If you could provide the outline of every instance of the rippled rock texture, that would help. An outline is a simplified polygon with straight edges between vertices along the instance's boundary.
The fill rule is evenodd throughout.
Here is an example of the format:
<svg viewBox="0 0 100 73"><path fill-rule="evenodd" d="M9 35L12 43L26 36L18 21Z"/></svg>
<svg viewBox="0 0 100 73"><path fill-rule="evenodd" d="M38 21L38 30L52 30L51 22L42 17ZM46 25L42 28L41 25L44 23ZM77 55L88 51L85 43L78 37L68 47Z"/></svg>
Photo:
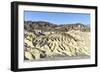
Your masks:
<svg viewBox="0 0 100 73"><path fill-rule="evenodd" d="M82 24L61 25L51 24L53 23L41 22L42 23L34 22L29 22L31 23L27 22L27 24L25 21L24 32L24 60L32 61L35 60L54 60L71 59L80 59L89 58L90 54L90 28Z"/></svg>

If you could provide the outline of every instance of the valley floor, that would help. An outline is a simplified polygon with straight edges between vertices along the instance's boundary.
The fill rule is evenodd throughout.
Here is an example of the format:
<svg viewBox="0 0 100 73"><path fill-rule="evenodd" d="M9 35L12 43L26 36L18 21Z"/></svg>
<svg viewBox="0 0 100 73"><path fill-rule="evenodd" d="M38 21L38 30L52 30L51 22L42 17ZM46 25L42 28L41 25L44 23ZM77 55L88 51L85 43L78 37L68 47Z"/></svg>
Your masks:
<svg viewBox="0 0 100 73"><path fill-rule="evenodd" d="M64 56L62 57L60 56L56 57L58 56L54 57L48 57L35 60L31 60L34 61L56 61L60 60L58 61L65 60L77 60L86 59L90 59L90 56L84 55L80 56L70 56L72 57L68 56ZM29 62L29 60L25 60L25 62Z"/></svg>

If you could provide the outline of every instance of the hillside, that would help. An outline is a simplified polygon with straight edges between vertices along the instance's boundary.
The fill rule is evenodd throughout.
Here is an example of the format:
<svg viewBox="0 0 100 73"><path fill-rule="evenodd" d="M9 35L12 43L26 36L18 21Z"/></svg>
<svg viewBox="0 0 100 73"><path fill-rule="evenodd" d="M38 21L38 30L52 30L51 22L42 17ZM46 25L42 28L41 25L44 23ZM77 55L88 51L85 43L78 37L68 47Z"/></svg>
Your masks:
<svg viewBox="0 0 100 73"><path fill-rule="evenodd" d="M31 61L36 60L46 60L50 59L48 60L65 59L78 59L78 58L80 59L89 58L90 54L90 28L82 24L71 24L67 25L69 24L57 25L52 23L40 21L36 22L25 22L24 31L25 29L24 34L24 56L25 58L23 59Z"/></svg>

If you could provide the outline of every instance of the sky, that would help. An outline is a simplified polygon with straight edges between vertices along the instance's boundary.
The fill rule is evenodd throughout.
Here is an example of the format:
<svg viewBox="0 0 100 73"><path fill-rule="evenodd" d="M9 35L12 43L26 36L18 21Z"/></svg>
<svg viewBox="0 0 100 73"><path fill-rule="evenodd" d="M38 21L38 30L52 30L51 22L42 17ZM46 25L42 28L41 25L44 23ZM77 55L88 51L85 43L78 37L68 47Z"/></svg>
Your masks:
<svg viewBox="0 0 100 73"><path fill-rule="evenodd" d="M69 24L73 23L71 24L77 23L81 23L86 25L90 25L90 14L78 13L68 13L54 12L46 12L32 11L24 11L24 21L44 21L54 23L59 25L60 24Z"/></svg>

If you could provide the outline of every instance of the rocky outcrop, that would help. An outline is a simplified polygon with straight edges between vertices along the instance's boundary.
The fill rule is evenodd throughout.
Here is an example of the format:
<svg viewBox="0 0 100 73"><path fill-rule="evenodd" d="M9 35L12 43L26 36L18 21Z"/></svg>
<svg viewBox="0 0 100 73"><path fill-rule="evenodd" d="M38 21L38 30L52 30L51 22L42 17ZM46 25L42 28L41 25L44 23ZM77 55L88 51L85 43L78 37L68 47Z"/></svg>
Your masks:
<svg viewBox="0 0 100 73"><path fill-rule="evenodd" d="M52 32L54 33L50 32L42 33L44 35L42 35L39 33L35 33L27 31L25 31L24 44L25 49L24 47L25 60L30 60L30 61L34 60L38 60L42 58L50 58L58 56L67 57L67 56L69 57L86 55L89 56L90 54L90 34L89 32L85 32L72 30L73 31L65 32Z"/></svg>

